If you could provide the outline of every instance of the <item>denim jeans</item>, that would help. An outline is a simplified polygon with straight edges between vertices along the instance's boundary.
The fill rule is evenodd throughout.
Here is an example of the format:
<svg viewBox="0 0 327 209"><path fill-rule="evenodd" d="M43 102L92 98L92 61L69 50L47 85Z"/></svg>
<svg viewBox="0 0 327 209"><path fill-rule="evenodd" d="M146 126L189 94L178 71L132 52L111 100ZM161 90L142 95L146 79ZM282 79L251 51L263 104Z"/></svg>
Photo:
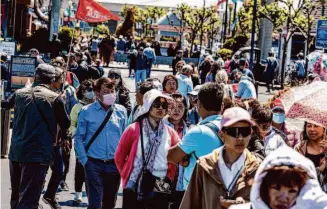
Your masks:
<svg viewBox="0 0 327 209"><path fill-rule="evenodd" d="M85 181L87 186L88 200L89 202L88 209L114 209L115 207L118 192L120 184L120 176L116 166L114 163L107 163L92 159L89 158L85 166Z"/></svg>
<svg viewBox="0 0 327 209"><path fill-rule="evenodd" d="M146 73L147 73L146 69L142 69L142 70L139 69L135 71L135 87L137 87L137 84L140 82L142 82L146 80Z"/></svg>
<svg viewBox="0 0 327 209"><path fill-rule="evenodd" d="M61 147L58 147L54 148L54 161L52 165L50 167L52 171L51 177L46 191L44 195L44 197L54 199L58 188L60 184L63 179L64 172L63 163L63 159Z"/></svg>
<svg viewBox="0 0 327 209"><path fill-rule="evenodd" d="M85 182L85 174L83 165L77 160L79 159L76 159L75 174L75 192L82 192L83 183Z"/></svg>
<svg viewBox="0 0 327 209"><path fill-rule="evenodd" d="M146 74L146 78L150 78L151 74L152 67L153 63L153 61L154 60L150 59L148 61L148 68L145 70L147 71Z"/></svg>
<svg viewBox="0 0 327 209"><path fill-rule="evenodd" d="M22 163L10 161L10 169L11 189L12 193L11 194L11 209L23 209L27 208L32 209L37 209L43 186L46 176L47 171L49 166L39 163Z"/></svg>

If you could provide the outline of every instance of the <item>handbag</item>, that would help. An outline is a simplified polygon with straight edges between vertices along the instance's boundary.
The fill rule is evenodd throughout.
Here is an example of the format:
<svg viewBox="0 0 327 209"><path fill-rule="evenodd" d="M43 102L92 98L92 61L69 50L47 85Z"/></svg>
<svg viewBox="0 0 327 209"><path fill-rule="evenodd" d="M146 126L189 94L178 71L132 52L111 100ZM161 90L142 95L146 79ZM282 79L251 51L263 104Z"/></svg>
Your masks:
<svg viewBox="0 0 327 209"><path fill-rule="evenodd" d="M139 194L141 197L146 198L150 197L152 193L170 194L172 193L173 187L173 183L167 176L163 179L156 177L146 168L150 158L153 149L153 145L150 149L147 160L145 157L144 144L142 122L141 120L140 124L141 144L142 155L143 167L141 172L142 180L140 187L141 194Z"/></svg>

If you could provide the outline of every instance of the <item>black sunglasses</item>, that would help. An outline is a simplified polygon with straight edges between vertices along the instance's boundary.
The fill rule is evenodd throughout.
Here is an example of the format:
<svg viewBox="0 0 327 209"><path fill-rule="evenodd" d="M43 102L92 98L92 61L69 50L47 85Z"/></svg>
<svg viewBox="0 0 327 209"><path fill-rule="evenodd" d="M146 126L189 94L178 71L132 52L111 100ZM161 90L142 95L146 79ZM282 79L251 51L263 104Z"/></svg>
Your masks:
<svg viewBox="0 0 327 209"><path fill-rule="evenodd" d="M110 74L109 77L111 79L119 79L121 77L117 74Z"/></svg>
<svg viewBox="0 0 327 209"><path fill-rule="evenodd" d="M242 137L246 137L250 135L252 131L252 128L250 127L231 127L229 128L223 128L223 131L227 133L226 134L235 138L236 138L240 135L242 135Z"/></svg>
<svg viewBox="0 0 327 209"><path fill-rule="evenodd" d="M168 103L166 102L155 102L152 104L152 108L153 107L157 109L159 109L161 107L164 109L168 109Z"/></svg>

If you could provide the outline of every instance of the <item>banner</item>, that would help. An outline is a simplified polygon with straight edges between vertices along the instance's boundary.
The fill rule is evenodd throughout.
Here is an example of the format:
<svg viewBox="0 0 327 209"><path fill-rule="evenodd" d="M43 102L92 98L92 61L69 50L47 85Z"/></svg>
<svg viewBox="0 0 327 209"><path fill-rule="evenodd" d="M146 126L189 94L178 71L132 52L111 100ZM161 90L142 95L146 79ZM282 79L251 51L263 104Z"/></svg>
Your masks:
<svg viewBox="0 0 327 209"><path fill-rule="evenodd" d="M114 20L118 21L119 17L113 13L108 10L104 7L92 0L80 0L79 2L77 11L75 15L75 18L86 22L104 22L110 20Z"/></svg>
<svg viewBox="0 0 327 209"><path fill-rule="evenodd" d="M217 4L217 6L218 6L226 1L227 0L219 0Z"/></svg>

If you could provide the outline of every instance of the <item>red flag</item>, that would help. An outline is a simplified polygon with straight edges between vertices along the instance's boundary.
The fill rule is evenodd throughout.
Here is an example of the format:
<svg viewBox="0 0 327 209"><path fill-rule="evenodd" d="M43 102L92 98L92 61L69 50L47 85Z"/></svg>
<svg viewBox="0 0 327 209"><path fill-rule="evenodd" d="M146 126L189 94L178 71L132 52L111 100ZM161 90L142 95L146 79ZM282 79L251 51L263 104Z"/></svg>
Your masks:
<svg viewBox="0 0 327 209"><path fill-rule="evenodd" d="M219 0L217 4L217 6L218 6L226 1L227 0Z"/></svg>
<svg viewBox="0 0 327 209"><path fill-rule="evenodd" d="M108 10L104 7L92 0L80 0L79 3L77 11L75 15L75 18L86 22L104 22L110 20L114 20L118 21L119 17L113 13Z"/></svg>

